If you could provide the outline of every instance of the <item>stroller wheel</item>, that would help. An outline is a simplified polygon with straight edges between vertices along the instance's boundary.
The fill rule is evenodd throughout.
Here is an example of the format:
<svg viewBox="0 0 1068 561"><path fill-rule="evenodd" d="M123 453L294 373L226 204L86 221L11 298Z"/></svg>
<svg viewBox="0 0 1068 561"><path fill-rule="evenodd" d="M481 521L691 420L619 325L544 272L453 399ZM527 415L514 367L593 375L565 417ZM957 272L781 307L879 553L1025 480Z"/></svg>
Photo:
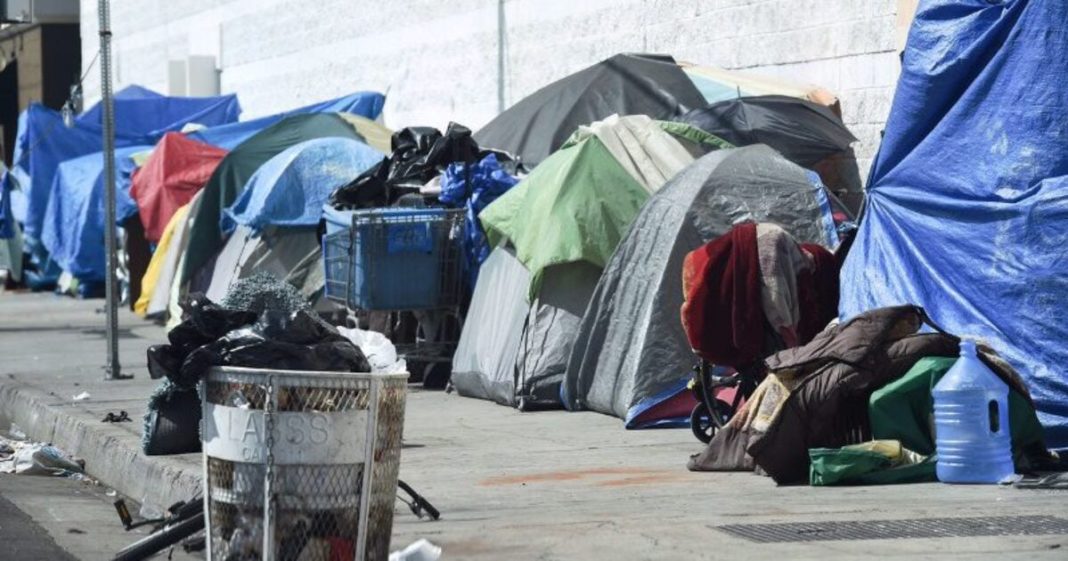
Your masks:
<svg viewBox="0 0 1068 561"><path fill-rule="evenodd" d="M718 427L712 422L711 417L707 408L703 403L698 403L691 412L690 421L691 429L696 438L703 443L707 444L711 441Z"/></svg>

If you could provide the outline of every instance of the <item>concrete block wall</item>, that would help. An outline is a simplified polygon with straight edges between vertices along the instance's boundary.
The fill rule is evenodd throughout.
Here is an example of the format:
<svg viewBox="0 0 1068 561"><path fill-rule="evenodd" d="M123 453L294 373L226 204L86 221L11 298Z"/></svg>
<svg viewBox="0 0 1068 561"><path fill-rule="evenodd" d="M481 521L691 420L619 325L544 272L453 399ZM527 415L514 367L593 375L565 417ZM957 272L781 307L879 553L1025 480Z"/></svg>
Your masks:
<svg viewBox="0 0 1068 561"><path fill-rule="evenodd" d="M682 60L817 84L840 95L846 123L861 141L855 146L863 177L875 152L898 76L898 10L910 0L553 0L506 0L503 4L504 33L499 33L500 7L498 0L114 0L112 9L117 87L135 83L166 92L168 61L199 53L217 57L222 91L238 93L247 117L259 116L357 90L376 90L388 93L385 122L393 127L424 123L442 127L451 119L477 128L498 113L500 96L507 106L549 82L622 50L668 53ZM96 0L82 0L83 67L98 50ZM93 69L85 86L88 100L98 95L98 70ZM500 76L498 51L503 34L504 73Z"/></svg>

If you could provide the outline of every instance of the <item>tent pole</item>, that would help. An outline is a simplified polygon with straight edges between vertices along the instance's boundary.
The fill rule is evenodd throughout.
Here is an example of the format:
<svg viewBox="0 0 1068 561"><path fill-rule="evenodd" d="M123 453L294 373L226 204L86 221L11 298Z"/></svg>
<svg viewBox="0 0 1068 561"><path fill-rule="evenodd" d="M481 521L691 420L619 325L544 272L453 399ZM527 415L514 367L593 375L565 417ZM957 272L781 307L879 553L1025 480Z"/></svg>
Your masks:
<svg viewBox="0 0 1068 561"><path fill-rule="evenodd" d="M102 120L103 140L105 211L106 274L105 278L108 352L105 380L114 380L123 379L118 353L118 313L119 299L117 275L117 251L115 174L114 155L114 110L112 92L111 57L110 4L109 0L98 0L99 32L101 71Z"/></svg>

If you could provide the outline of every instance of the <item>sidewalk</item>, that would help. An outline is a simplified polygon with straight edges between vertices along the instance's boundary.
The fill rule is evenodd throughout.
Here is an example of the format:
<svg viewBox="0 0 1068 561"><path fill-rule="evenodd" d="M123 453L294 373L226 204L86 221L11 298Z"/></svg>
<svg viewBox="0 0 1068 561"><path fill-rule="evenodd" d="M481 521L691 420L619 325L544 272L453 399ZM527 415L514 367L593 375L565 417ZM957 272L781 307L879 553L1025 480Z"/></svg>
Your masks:
<svg viewBox="0 0 1068 561"><path fill-rule="evenodd" d="M523 413L486 402L415 389L409 395L401 476L444 513L440 522L419 522L399 502L393 540L395 549L423 536L444 547L446 559L508 560L555 559L818 559L850 560L866 555L903 559L936 558L1062 560L1068 555L1068 535L1007 536L772 543L756 543L716 530L718 525L786 522L914 520L987 516L1010 517L1039 515L1067 518L1066 493L980 486L923 485L845 488L776 487L769 479L749 474L696 474L685 471L686 458L701 448L687 430L624 431L618 419L592 413L541 412ZM121 317L123 370L136 376L132 381L103 382L105 338L101 301L80 301L48 295L0 293L0 415L10 418L34 439L50 441L87 461L87 471L121 493L157 505L190 497L199 486L200 456L144 457L140 452L140 422L146 399L157 383L149 379L144 362L144 348L165 338L163 329L125 312ZM134 423L102 424L108 411L127 410ZM86 390L92 397L75 403L71 398Z"/></svg>

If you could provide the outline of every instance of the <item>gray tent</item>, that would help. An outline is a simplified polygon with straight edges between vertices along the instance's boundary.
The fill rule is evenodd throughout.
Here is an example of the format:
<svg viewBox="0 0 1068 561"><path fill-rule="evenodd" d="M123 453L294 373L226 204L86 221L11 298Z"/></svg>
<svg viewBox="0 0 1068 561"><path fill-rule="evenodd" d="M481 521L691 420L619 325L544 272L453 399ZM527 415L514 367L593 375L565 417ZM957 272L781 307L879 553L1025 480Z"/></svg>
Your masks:
<svg viewBox="0 0 1068 561"><path fill-rule="evenodd" d="M517 260L511 247L502 246L493 251L482 266L458 346L454 354L451 381L460 395L492 400L498 403L525 409L531 407L560 406L558 391L570 357L572 345L587 304L600 276L600 269L587 263L573 263L551 267L535 301L531 304L526 301L531 273Z"/></svg>
<svg viewBox="0 0 1068 561"><path fill-rule="evenodd" d="M517 260L511 248L499 247L493 251L482 265L461 336L453 357L451 382L460 395L492 400L505 405L515 405L515 365L525 321L530 307L526 300L531 273Z"/></svg>
<svg viewBox="0 0 1068 561"><path fill-rule="evenodd" d="M646 203L607 264L586 311L569 362L563 388L565 405L570 409L589 409L624 418L629 429L676 420L674 412L659 416L656 405L668 403L683 391L695 358L688 345L680 321L682 263L687 253L728 231L732 225L746 221L778 223L802 242L816 242L832 248L837 239L826 193L815 174L796 166L768 147L759 145L710 153L680 172Z"/></svg>

